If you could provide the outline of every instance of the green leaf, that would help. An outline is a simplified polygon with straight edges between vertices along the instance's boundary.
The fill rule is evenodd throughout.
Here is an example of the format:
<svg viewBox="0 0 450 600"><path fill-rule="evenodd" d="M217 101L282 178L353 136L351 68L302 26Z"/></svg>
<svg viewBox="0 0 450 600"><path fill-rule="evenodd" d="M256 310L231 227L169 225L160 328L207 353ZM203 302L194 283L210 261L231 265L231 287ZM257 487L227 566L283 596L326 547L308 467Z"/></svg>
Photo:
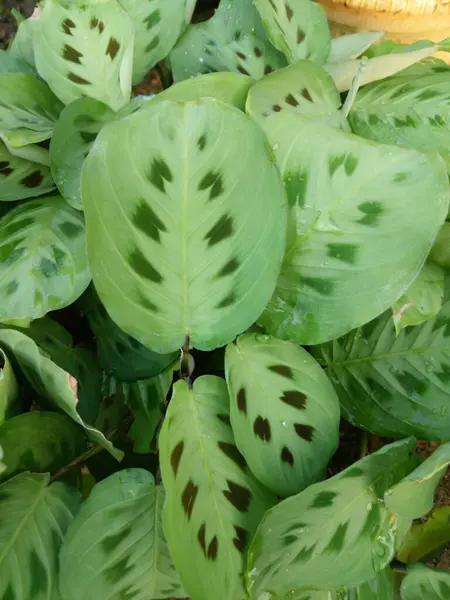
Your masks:
<svg viewBox="0 0 450 600"><path fill-rule="evenodd" d="M364 32L346 35L345 35L332 39L330 53L327 60L328 63L339 63L344 61L356 59L370 47L384 36L384 32Z"/></svg>
<svg viewBox="0 0 450 600"><path fill-rule="evenodd" d="M131 90L134 30L132 20L115 0L96 1L87 3L79 2L61 3L57 0L46 0L34 32L34 52L38 72L64 104L68 104L81 97L86 96L103 102L114 110L118 110L129 102Z"/></svg>
<svg viewBox="0 0 450 600"><path fill-rule="evenodd" d="M279 176L260 129L237 109L211 99L188 103L162 102L118 122L108 124L101 132L83 168L82 188L87 230L88 252L96 289L109 314L121 329L158 353L172 352L184 345L187 336L194 348L208 350L224 345L252 324L262 311L275 286L285 242L285 196Z"/></svg>
<svg viewBox="0 0 450 600"><path fill-rule="evenodd" d="M9 360L5 353L0 349L0 424L4 422L11 414L14 410L14 404L17 399L19 390L15 375Z"/></svg>
<svg viewBox="0 0 450 600"><path fill-rule="evenodd" d="M62 109L62 105L46 84L29 74L23 73L0 73L0 136L14 147L18 147L47 140L51 137L55 123Z"/></svg>
<svg viewBox="0 0 450 600"><path fill-rule="evenodd" d="M324 588L332 589L355 586L376 577L377 573L386 567L395 555L397 535L404 533L405 525L409 525L390 513L381 501L384 492L408 473L413 467L411 455L415 443L413 439L407 439L384 447L378 452L359 461L327 481L312 485L296 496L286 499L266 513L250 548L247 571L249 590L253 599L264 591L270 591L281 596L293 589Z"/></svg>
<svg viewBox="0 0 450 600"><path fill-rule="evenodd" d="M215 376L204 376L196 379L192 390L183 380L174 384L174 391L159 439L161 469L167 497L164 513L164 527L173 559L188 595L200 600L209 600L213 589L216 600L236 600L245 596L242 573L244 569L246 549L266 509L274 504L275 498L254 480L247 468L245 460L235 445L229 421L229 400L225 381Z"/></svg>
<svg viewBox="0 0 450 600"><path fill-rule="evenodd" d="M0 479L5 480L24 471L39 472L54 472L63 466L69 463L85 450L85 437L81 428L63 414L51 412L32 411L15 417L5 422L0 428L0 445L2 446L7 464L7 469L1 474Z"/></svg>
<svg viewBox="0 0 450 600"><path fill-rule="evenodd" d="M58 586L57 578L59 549L68 526L79 507L81 496L75 489L58 482L49 486L50 474L35 474L25 473L15 477L0 486L0 597L6 600L10 598L16 600L45 600L57 598Z"/></svg>
<svg viewBox="0 0 450 600"><path fill-rule="evenodd" d="M103 370L108 374L122 381L135 381L139 379L146 379L159 374L177 359L178 353L158 354L150 350L135 339L128 335L119 328L109 316L106 310L99 300L92 285L82 298L81 303L91 328L96 338L98 360Z"/></svg>
<svg viewBox="0 0 450 600"><path fill-rule="evenodd" d="M340 411L338 400L333 388L322 369L304 349L294 344L258 334L244 334L226 348L226 374L231 400L231 422L237 446L245 458L253 474L267 487L280 496L286 497L299 492L311 484L323 478L327 464L338 447Z"/></svg>
<svg viewBox="0 0 450 600"><path fill-rule="evenodd" d="M0 201L14 201L27 198L34 197L47 193L54 189L55 185L52 179L51 173L49 168L28 160L17 157L11 154L3 143L0 140Z"/></svg>
<svg viewBox="0 0 450 600"><path fill-rule="evenodd" d="M377 577L352 588L346 588L337 592L336 600L399 600L397 593L399 587L397 574L387 567L376 576Z"/></svg>
<svg viewBox="0 0 450 600"><path fill-rule="evenodd" d="M137 84L145 77L146 73L160 61L166 57L175 44L185 25L185 15L184 10L186 0L119 0L119 4L131 17L134 27L133 83Z"/></svg>
<svg viewBox="0 0 450 600"><path fill-rule="evenodd" d="M417 325L437 315L441 308L444 294L444 277L445 273L441 267L431 262L426 262L417 277L412 284L400 298L395 302L392 308L394 324L397 333L404 327Z"/></svg>
<svg viewBox="0 0 450 600"><path fill-rule="evenodd" d="M406 146L425 152L438 151L445 160L450 171L450 84L447 72L435 72L434 67L429 65L429 73L418 77L414 75L409 76L393 77L362 88L358 93L349 115L349 121L354 133L375 141Z"/></svg>
<svg viewBox="0 0 450 600"><path fill-rule="evenodd" d="M401 587L401 600L447 600L450 596L450 572L433 569L420 564L409 565L407 577L403 580Z"/></svg>
<svg viewBox="0 0 450 600"><path fill-rule="evenodd" d="M34 69L35 65L33 43L33 33L39 25L38 19L31 17L22 21L18 27L16 34L9 47L8 52L11 56L24 62Z"/></svg>
<svg viewBox="0 0 450 600"><path fill-rule="evenodd" d="M62 600L81 600L97 598L141 598L147 600L185 596L172 562L162 528L162 510L165 496L163 486L156 486L152 474L142 469L128 469L117 472L95 486L69 528L61 553L60 587Z"/></svg>
<svg viewBox="0 0 450 600"><path fill-rule="evenodd" d="M268 36L273 44L286 55L289 63L294 63L305 58L317 64L324 64L329 56L331 44L331 38L325 10L321 5L310 0L254 0L254 4L260 14Z"/></svg>
<svg viewBox="0 0 450 600"><path fill-rule="evenodd" d="M33 75L35 73L32 67L26 62L12 53L8 51L4 50L0 50L0 73L27 73Z"/></svg>
<svg viewBox="0 0 450 600"><path fill-rule="evenodd" d="M16 365L24 377L37 393L45 398L54 406L58 408L86 430L89 439L105 448L114 456L120 460L122 453L114 448L101 432L84 422L77 411L78 395L78 383L75 377L62 369L47 357L46 353L40 350L34 341L19 331L11 329L0 329L0 346L8 356L16 370Z"/></svg>
<svg viewBox="0 0 450 600"><path fill-rule="evenodd" d="M313 354L322 365L327 367L327 372L336 390L343 409L343 416L353 424L385 437L401 437L412 435L424 440L447 440L450 426L450 303L446 303L440 313L434 318L417 327L402 329L397 337L391 315L387 313L344 337L314 349Z"/></svg>
<svg viewBox="0 0 450 600"><path fill-rule="evenodd" d="M418 524L413 524L405 538L398 553L398 559L405 563L412 563L421 561L423 559L434 558L434 553L444 548L450 540L450 507L442 506L433 512L427 522Z"/></svg>
<svg viewBox="0 0 450 600"><path fill-rule="evenodd" d="M445 222L439 232L429 256L429 260L447 270L450 269L450 223Z"/></svg>
<svg viewBox="0 0 450 600"><path fill-rule="evenodd" d="M287 246L279 280L273 297L259 322L271 334L303 344L316 344L333 339L372 319L391 306L413 282L421 268L447 213L448 207L448 179L442 160L436 155L425 155L412 150L377 144L334 129L322 123L308 121L297 115L286 111L267 117L264 128L270 144L274 150L286 186L290 208Z"/></svg>
<svg viewBox="0 0 450 600"><path fill-rule="evenodd" d="M82 294L90 280L85 243L85 229L81 214L73 209L60 197L52 196L30 201L19 206L6 214L0 221L0 266L1 296L0 321L9 324L26 326L34 319L44 316L47 312L68 306Z"/></svg>
<svg viewBox="0 0 450 600"><path fill-rule="evenodd" d="M393 513L409 519L418 519L430 511L433 507L435 490L441 479L446 473L450 462L450 442L441 446L426 460L404 479L397 484L385 493L384 500L388 509Z"/></svg>
<svg viewBox="0 0 450 600"><path fill-rule="evenodd" d="M6 466L2 461L4 457L3 449L0 446L0 475L5 471L7 467Z"/></svg>
<svg viewBox="0 0 450 600"><path fill-rule="evenodd" d="M265 123L269 115L283 111L299 115L311 119L325 122L345 130L350 130L345 117L339 110L341 103L341 99L332 79L326 71L309 61L303 60L269 75L258 82L250 89L246 109L249 115L265 130Z"/></svg>

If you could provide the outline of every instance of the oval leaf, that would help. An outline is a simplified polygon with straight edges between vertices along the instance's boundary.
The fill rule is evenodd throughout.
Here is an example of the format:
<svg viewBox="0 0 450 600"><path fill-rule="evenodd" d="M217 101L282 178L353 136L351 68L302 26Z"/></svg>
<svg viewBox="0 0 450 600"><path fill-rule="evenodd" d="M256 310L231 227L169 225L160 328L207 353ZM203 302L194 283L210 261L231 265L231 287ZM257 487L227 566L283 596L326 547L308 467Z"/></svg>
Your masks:
<svg viewBox="0 0 450 600"><path fill-rule="evenodd" d="M386 34L383 32L364 32L346 35L343 35L331 40L331 48L327 63L337 63L358 58L362 54L373 44L382 38Z"/></svg>
<svg viewBox="0 0 450 600"><path fill-rule="evenodd" d="M121 121L107 125L100 134L84 166L82 179L83 201L86 217L89 258L96 288L110 315L120 328L156 352L169 353L184 345L187 336L194 347L207 350L224 345L253 323L263 309L275 285L285 241L285 198L279 175L269 156L263 136L257 126L237 109L210 99L192 103L160 102ZM256 182L252 175L256 172L260 174ZM263 252L262 248L270 248L270 253Z"/></svg>
<svg viewBox="0 0 450 600"><path fill-rule="evenodd" d="M450 596L450 573L447 571L442 571L430 568L420 564L415 564L408 567L408 573L401 585L401 600L447 600Z"/></svg>
<svg viewBox="0 0 450 600"><path fill-rule="evenodd" d="M231 400L231 422L237 445L256 477L277 495L285 497L299 492L312 483L322 478L328 462L338 447L340 411L337 397L323 370L305 350L297 345L257 334L245 334L226 348L226 371Z"/></svg>
<svg viewBox="0 0 450 600"><path fill-rule="evenodd" d="M55 185L49 168L31 161L13 155L9 152L4 144L0 140L0 201L14 201L38 196L49 192L54 189Z"/></svg>

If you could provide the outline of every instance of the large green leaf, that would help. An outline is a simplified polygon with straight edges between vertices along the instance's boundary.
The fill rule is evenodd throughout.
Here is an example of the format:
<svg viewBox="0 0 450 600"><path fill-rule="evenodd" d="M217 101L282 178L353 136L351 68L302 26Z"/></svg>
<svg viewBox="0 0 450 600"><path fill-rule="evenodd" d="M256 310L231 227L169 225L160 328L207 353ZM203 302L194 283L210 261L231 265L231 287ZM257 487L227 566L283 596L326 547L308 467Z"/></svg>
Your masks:
<svg viewBox="0 0 450 600"><path fill-rule="evenodd" d="M441 479L446 473L450 464L450 442L439 447L431 456L404 479L397 484L391 489L386 492L384 500L388 509L392 512L402 517L410 519L417 519L429 512L433 507L435 490Z"/></svg>
<svg viewBox="0 0 450 600"><path fill-rule="evenodd" d="M11 329L0 329L0 346L8 356L14 366L17 367L36 393L44 397L54 406L58 408L78 424L84 427L89 438L108 450L115 458L121 458L122 453L114 448L111 442L107 440L101 432L85 423L77 411L78 397L78 383L76 378L55 364L38 346L31 338L19 331Z"/></svg>
<svg viewBox="0 0 450 600"><path fill-rule="evenodd" d="M0 50L0 73L27 73L33 75L35 73L32 67L26 62L17 56L12 53L5 50Z"/></svg>
<svg viewBox="0 0 450 600"><path fill-rule="evenodd" d="M345 418L354 424L382 436L393 437L402 437L413 434L420 439L437 440L448 440L450 427L450 303L446 303L437 317L419 326L403 329L397 337L390 313L386 313L377 319L341 338L313 350L314 355L327 368L327 372L338 394Z"/></svg>
<svg viewBox="0 0 450 600"><path fill-rule="evenodd" d="M445 222L440 230L430 253L429 260L433 262L447 270L450 269L450 222Z"/></svg>
<svg viewBox="0 0 450 600"><path fill-rule="evenodd" d="M309 0L254 0L254 4L260 14L269 38L275 46L285 54L291 64L299 60L306 59L319 64L324 64L330 52L331 38L325 10L320 4Z"/></svg>
<svg viewBox="0 0 450 600"><path fill-rule="evenodd" d="M49 486L50 474L35 474L25 473L15 477L0 486L0 597L5 600L55 600L58 596L58 556L62 541L68 526L78 509L81 498L78 491L62 483L54 483Z"/></svg>
<svg viewBox="0 0 450 600"><path fill-rule="evenodd" d="M127 11L131 18L134 26L133 83L137 84L141 81L149 70L166 57L175 44L185 25L185 15L184 10L186 0L119 0L119 4Z"/></svg>
<svg viewBox="0 0 450 600"><path fill-rule="evenodd" d="M250 548L247 575L252 598L266 590L281 595L293 589L337 589L343 586L352 587L376 577L377 573L387 566L395 554L397 536L405 533L405 522L390 514L381 500L385 491L407 474L413 467L412 450L414 446L414 439L408 439L384 447L378 452L359 461L329 480L312 485L299 494L283 501L267 513L258 530Z"/></svg>
<svg viewBox="0 0 450 600"><path fill-rule="evenodd" d="M4 452L7 468L0 476L0 479L7 479L24 471L39 472L53 472L71 461L83 452L85 445L85 437L82 429L63 414L52 412L32 411L15 417L5 422L0 428L0 443Z"/></svg>
<svg viewBox="0 0 450 600"><path fill-rule="evenodd" d="M316 344L333 339L370 320L392 305L415 279L447 214L449 193L446 170L440 157L397 147L380 145L334 129L322 123L310 121L287 111L266 117L264 128L281 170L287 190L290 212L287 247L281 272L274 295L259 322L269 333L303 344Z"/></svg>
<svg viewBox="0 0 450 600"><path fill-rule="evenodd" d="M82 0L67 2L56 0L46 0L33 33L35 59L38 72L45 79L52 90L65 105L85 95L103 102L115 110L122 108L130 100L132 69L134 31L132 20L116 0L97 0L87 3Z"/></svg>
<svg viewBox="0 0 450 600"><path fill-rule="evenodd" d="M336 596L336 600L399 600L397 593L398 589L398 579L396 574L388 566L376 576L377 577L352 588L346 588L337 592ZM310 600L314 600L313 596Z"/></svg>
<svg viewBox="0 0 450 600"><path fill-rule="evenodd" d="M253 323L265 306L275 286L285 242L285 196L279 176L260 131L241 111L212 99L188 103L162 102L120 121L108 124L101 132L83 167L82 191L86 220L89 257L96 289L109 314L120 328L156 352L168 353L184 345L187 336L194 347L207 350L224 345Z"/></svg>
<svg viewBox="0 0 450 600"><path fill-rule="evenodd" d="M10 153L4 144L0 140L0 201L14 201L31 197L35 197L50 192L55 186L49 168L26 159L20 158L15 156Z"/></svg>
<svg viewBox="0 0 450 600"><path fill-rule="evenodd" d="M339 404L335 391L320 366L304 349L294 344L258 334L244 334L226 348L226 371L231 400L231 422L237 445L255 476L267 487L280 496L285 497L297 493L323 477L328 462L338 447L340 411Z"/></svg>
<svg viewBox="0 0 450 600"><path fill-rule="evenodd" d="M62 308L70 304L80 296L89 284L90 276L87 259L84 224L81 214L72 208L60 197L52 196L30 201L19 206L6 214L0 221L0 275L1 289L0 322L16 325L26 326L34 319L40 318L50 311Z"/></svg>
<svg viewBox="0 0 450 600"><path fill-rule="evenodd" d="M192 390L184 380L177 382L161 432L159 442L162 477L167 493L164 515L164 526L173 559L188 594L198 600L210 600L213 589L216 600L239 600L244 597L243 576L246 549L266 509L275 503L275 498L254 480L235 444L229 421L229 399L225 381L215 376L202 376L195 381Z"/></svg>
<svg viewBox="0 0 450 600"><path fill-rule="evenodd" d="M95 486L70 526L61 551L60 591L62 600L112 599L129 598L135 600L148 600L185 596L172 562L162 528L162 510L165 496L163 486L156 486L152 474L142 469L129 469L117 472Z"/></svg>
<svg viewBox="0 0 450 600"><path fill-rule="evenodd" d="M17 147L46 140L51 137L55 123L62 109L62 105L46 84L29 74L23 73L0 73L0 134L12 147Z"/></svg>
<svg viewBox="0 0 450 600"><path fill-rule="evenodd" d="M13 409L15 401L17 400L18 394L18 385L10 361L4 352L0 349L0 424L8 418Z"/></svg>
<svg viewBox="0 0 450 600"><path fill-rule="evenodd" d="M34 69L35 65L33 43L33 33L37 27L39 27L38 19L32 16L29 18L25 19L21 22L15 35L9 46L8 53L13 57L24 62Z"/></svg>
<svg viewBox="0 0 450 600"><path fill-rule="evenodd" d="M403 580L401 587L401 600L447 600L450 596L450 572L433 569L420 564L409 565L407 577Z"/></svg>
<svg viewBox="0 0 450 600"><path fill-rule="evenodd" d="M102 369L108 374L121 381L130 382L155 376L160 373L176 360L178 353L158 354L150 350L135 339L128 335L119 328L109 316L106 310L99 300L92 286L83 297L81 303L91 328L96 337L97 355Z"/></svg>
<svg viewBox="0 0 450 600"><path fill-rule="evenodd" d="M445 547L450 540L450 506L441 506L432 513L428 520L424 523L414 523L408 532L399 550L398 555L399 560L405 563L411 563L418 562L424 559L434 558L434 554Z"/></svg>

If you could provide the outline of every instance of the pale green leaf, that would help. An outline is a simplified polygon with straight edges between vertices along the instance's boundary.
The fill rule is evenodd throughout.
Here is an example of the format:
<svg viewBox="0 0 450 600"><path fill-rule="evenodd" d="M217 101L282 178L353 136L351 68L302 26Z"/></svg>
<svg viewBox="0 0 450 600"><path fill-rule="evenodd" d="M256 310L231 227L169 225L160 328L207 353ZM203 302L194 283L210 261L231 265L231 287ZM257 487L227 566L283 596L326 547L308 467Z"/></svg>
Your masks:
<svg viewBox="0 0 450 600"><path fill-rule="evenodd" d="M165 495L162 486L156 486L152 474L142 469L129 469L117 472L95 486L69 528L61 553L60 591L62 600L79 600L128 597L134 600L148 600L185 596L172 562L162 528L162 511Z"/></svg>
<svg viewBox="0 0 450 600"><path fill-rule="evenodd" d="M167 56L175 44L185 25L185 15L184 10L186 0L119 0L119 4L131 17L134 27L133 81L134 84L140 83L150 69Z"/></svg>
<svg viewBox="0 0 450 600"><path fill-rule="evenodd" d="M216 600L237 600L244 597L243 576L246 549L266 509L274 504L275 497L254 480L235 444L229 421L229 399L225 381L215 376L203 376L195 380L192 390L183 380L174 384L174 391L159 439L161 469L167 497L164 513L164 526L172 556L188 595L199 600L210 600L212 589Z"/></svg>
<svg viewBox="0 0 450 600"><path fill-rule="evenodd" d="M331 38L325 10L320 4L309 0L254 0L254 4L260 14L268 36L274 46L285 54L289 63L294 63L299 60L306 59L318 64L324 64L329 56L331 44Z"/></svg>
<svg viewBox="0 0 450 600"><path fill-rule="evenodd" d="M274 294L259 322L271 334L303 344L316 344L333 339L372 319L391 306L414 281L422 266L447 213L449 193L446 169L440 157L402 148L377 144L334 129L322 123L310 121L285 111L267 117L264 127L270 144L273 149L286 186L290 208L287 246L280 277Z"/></svg>
<svg viewBox="0 0 450 600"><path fill-rule="evenodd" d="M14 405L18 396L18 386L14 372L10 362L6 354L0 349L0 424L2 424L10 415L13 410L14 412Z"/></svg>
<svg viewBox="0 0 450 600"><path fill-rule="evenodd" d="M423 559L434 558L434 554L445 547L450 540L450 506L441 506L434 511L425 523L415 523L408 532L398 552L398 559L405 563L412 563L421 561Z"/></svg>
<svg viewBox="0 0 450 600"><path fill-rule="evenodd" d="M34 319L40 318L50 311L62 308L70 304L81 295L89 283L90 279L85 242L85 229L81 214L73 209L60 197L52 196L30 201L19 206L6 214L0 221L0 271L1 293L0 321L9 324L26 326Z"/></svg>
<svg viewBox="0 0 450 600"><path fill-rule="evenodd" d="M425 440L448 440L450 422L450 303L446 303L440 313L434 318L416 327L403 329L397 335L389 312L344 337L314 349L313 354L327 369L327 373L336 389L343 409L343 416L352 423L379 435L389 437L400 437L412 435Z"/></svg>
<svg viewBox="0 0 450 600"><path fill-rule="evenodd" d="M337 592L336 596L336 600L400 600L398 596L399 580L399 576L388 567L387 567L374 578L355 587L349 588L345 588Z"/></svg>
<svg viewBox="0 0 450 600"><path fill-rule="evenodd" d="M330 53L327 60L327 63L338 63L343 61L352 60L357 58L376 42L380 40L384 36L384 32L364 32L340 36L331 40L331 46Z"/></svg>
<svg viewBox="0 0 450 600"><path fill-rule="evenodd" d="M395 553L399 531L404 535L405 523L389 513L381 500L385 491L411 471L415 464L410 455L414 447L414 439L408 439L383 447L380 451L357 462L329 480L312 485L299 494L283 501L267 513L258 529L249 551L247 574L251 598L257 598L260 593L268 590L281 596L293 589L337 589L343 586L352 587L372 579L389 564Z"/></svg>
<svg viewBox="0 0 450 600"><path fill-rule="evenodd" d="M48 149L38 144L28 144L24 146L16 147L9 144L5 136L0 133L0 139L3 143L7 151L13 156L46 167L50 167L50 154Z"/></svg>
<svg viewBox="0 0 450 600"><path fill-rule="evenodd" d="M441 267L431 262L426 262L417 277L412 284L406 291L394 304L392 308L394 323L397 333L404 327L417 325L437 315L442 306L444 291L444 277L445 273Z"/></svg>
<svg viewBox="0 0 450 600"><path fill-rule="evenodd" d="M18 29L9 47L8 52L11 56L25 62L34 69L35 65L33 43L33 33L37 27L39 27L38 19L31 17L22 21L18 27Z"/></svg>
<svg viewBox="0 0 450 600"><path fill-rule="evenodd" d="M0 134L12 147L18 147L47 140L51 137L55 123L63 106L45 83L26 73L0 73Z"/></svg>
<svg viewBox="0 0 450 600"><path fill-rule="evenodd" d="M0 73L27 73L32 75L35 74L34 70L29 64L22 59L15 55L9 51L4 50L0 50Z"/></svg>
<svg viewBox="0 0 450 600"><path fill-rule="evenodd" d="M450 269L450 222L445 222L440 230L429 255L429 260L447 270Z"/></svg>
<svg viewBox="0 0 450 600"><path fill-rule="evenodd" d="M69 524L78 510L81 498L79 492L65 484L57 482L49 486L50 474L36 474L24 473L0 485L0 597L6 600L47 600L57 598L58 556L62 541Z"/></svg>
<svg viewBox="0 0 450 600"><path fill-rule="evenodd" d="M37 70L63 104L68 104L81 97L86 96L103 102L114 110L118 110L129 102L131 89L134 32L132 20L116 0L95 1L87 3L79 2L63 3L56 0L46 0L33 32L34 50Z"/></svg>
<svg viewBox="0 0 450 600"><path fill-rule="evenodd" d="M121 329L154 351L167 354L184 345L187 336L195 348L209 350L227 343L253 323L264 308L275 286L285 242L285 197L280 178L259 128L237 109L211 99L188 103L162 102L120 121L108 124L99 135L85 163L82 176L82 194L86 217L88 252L96 289L109 314Z"/></svg>
<svg viewBox="0 0 450 600"><path fill-rule="evenodd" d="M10 153L4 144L0 140L0 201L14 201L37 196L48 193L55 187L49 168L26 159L20 158L15 156Z"/></svg>
<svg viewBox="0 0 450 600"><path fill-rule="evenodd" d="M294 344L258 334L245 334L228 346L226 352L226 374L231 400L231 422L237 446L245 458L253 474L267 487L280 496L286 497L299 492L311 484L323 478L328 462L338 447L340 411L337 395L322 369L304 349Z"/></svg>
<svg viewBox="0 0 450 600"><path fill-rule="evenodd" d="M15 417L3 423L0 429L0 445L2 446L7 464L7 469L1 474L0 479L4 480L25 471L38 472L54 472L70 462L83 452L85 448L85 437L82 429L63 414L47 411L32 411Z"/></svg>
<svg viewBox="0 0 450 600"><path fill-rule="evenodd" d="M408 567L408 573L401 585L401 600L448 600L450 596L450 572L433 569L420 564L414 564Z"/></svg>

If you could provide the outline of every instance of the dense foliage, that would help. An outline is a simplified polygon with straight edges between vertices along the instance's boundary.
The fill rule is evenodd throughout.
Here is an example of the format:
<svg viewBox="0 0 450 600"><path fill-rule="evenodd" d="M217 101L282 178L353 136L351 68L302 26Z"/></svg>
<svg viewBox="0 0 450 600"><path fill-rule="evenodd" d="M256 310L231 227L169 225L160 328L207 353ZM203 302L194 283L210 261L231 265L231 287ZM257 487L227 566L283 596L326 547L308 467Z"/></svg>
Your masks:
<svg viewBox="0 0 450 600"><path fill-rule="evenodd" d="M21 23L11 47L0 55L0 600L146 600L190 597L194 600L450 600L450 573L425 566L450 540L450 508L437 509L425 523L415 521L432 511L434 491L450 462L450 301L447 271L450 267L449 177L450 163L450 67L431 55L448 47L424 42L408 47L373 45L383 34L357 34L332 41L323 9L311 0L223 0L212 18L191 25L196 0L43 0L39 13ZM361 459L332 472L326 467L342 442L341 416L362 431ZM136 95L133 90L153 68L167 88L157 95ZM416 439L444 443L424 462L415 451ZM384 437L380 450L367 455L367 432Z"/></svg>

